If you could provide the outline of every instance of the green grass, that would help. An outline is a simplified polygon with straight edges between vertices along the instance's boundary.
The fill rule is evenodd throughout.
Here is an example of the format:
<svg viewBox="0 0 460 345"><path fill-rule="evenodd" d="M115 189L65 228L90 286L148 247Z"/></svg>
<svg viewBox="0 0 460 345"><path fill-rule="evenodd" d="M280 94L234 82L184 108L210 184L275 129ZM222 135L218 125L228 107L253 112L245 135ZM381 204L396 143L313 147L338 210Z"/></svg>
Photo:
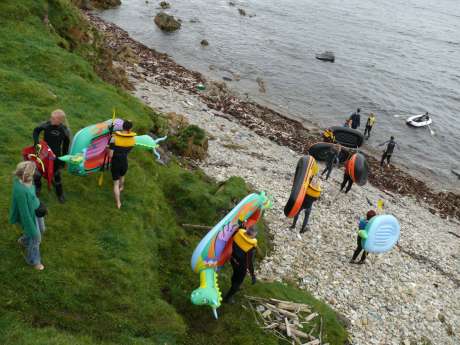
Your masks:
<svg viewBox="0 0 460 345"><path fill-rule="evenodd" d="M121 90L102 81L94 71L102 53L96 50L94 42L78 44L65 34L70 27L87 28L72 5L66 0L0 1L0 117L2 121L0 128L0 181L4 197L0 198L0 222L4 225L0 231L0 345L26 345L199 344L218 344L224 339L226 344L278 344L277 339L259 329L255 324L252 314L238 305L221 307L219 321L214 321L209 309L192 306L189 300L190 292L199 285L199 277L191 271L189 262L192 250L205 232L181 228L182 223L213 225L249 191L243 180L236 177L218 185L199 171L186 171L173 161L169 166L159 166L146 152L132 152L122 211L115 210L108 174L102 188L97 187L97 176L77 177L64 173L64 184L68 203L60 205L53 194L44 191L42 199L49 208L48 227L41 246L45 272L36 272L25 265L23 254L15 242L21 229L6 225L10 200L9 193L14 166L21 160L20 150L31 143L31 132L36 124L46 119L52 109L61 108L67 112L73 132L86 125L110 118L112 108L116 108L119 116L132 118L139 133L151 128L163 128L164 122L155 112ZM335 314L322 303L293 287L259 282L256 286L244 285L248 293L308 302L323 314L326 321L326 337L331 344L344 344L347 332L337 322ZM223 291L228 288L230 273L228 267L220 274ZM46 2L54 29L49 29L42 20ZM260 244L264 253L269 249L269 243L260 224Z"/></svg>

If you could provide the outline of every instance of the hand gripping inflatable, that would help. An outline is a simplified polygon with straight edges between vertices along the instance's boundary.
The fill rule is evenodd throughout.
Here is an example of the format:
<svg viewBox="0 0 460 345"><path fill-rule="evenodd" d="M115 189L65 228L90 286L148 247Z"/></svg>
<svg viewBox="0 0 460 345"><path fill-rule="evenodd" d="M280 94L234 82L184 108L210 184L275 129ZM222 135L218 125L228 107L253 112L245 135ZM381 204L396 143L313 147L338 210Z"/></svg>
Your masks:
<svg viewBox="0 0 460 345"><path fill-rule="evenodd" d="M194 305L209 305L213 310L214 315L217 319L217 309L221 304L222 297L218 286L217 275L216 271L223 266L230 257L232 252L233 234L239 229L238 222L246 222L247 227L255 225L262 215L263 211L271 206L271 203L264 192L258 194L254 193L247 196L213 228L212 228L200 242L194 251L191 260L191 267L194 272L200 274L200 287L193 291L191 295L191 300Z"/></svg>
<svg viewBox="0 0 460 345"><path fill-rule="evenodd" d="M307 155L302 157L298 162L296 169L293 186L291 192L290 196L285 206L284 211L285 217L292 218L296 216L300 210L306 194L309 185L312 179L318 172L318 166L315 160L312 156Z"/></svg>
<svg viewBox="0 0 460 345"><path fill-rule="evenodd" d="M348 173L351 177L354 182L361 186L365 185L367 181L368 173L368 164L366 159L364 155L360 153L354 153L349 160L346 167Z"/></svg>
<svg viewBox="0 0 460 345"><path fill-rule="evenodd" d="M397 219L392 215L380 215L372 218L368 223L365 229L360 231L360 236L362 239L362 246L365 251L372 253L383 253L392 249L399 239L400 235L400 225Z"/></svg>
<svg viewBox="0 0 460 345"><path fill-rule="evenodd" d="M114 126L114 131L122 130L123 120L119 119L115 119L114 121L110 120L86 127L77 132L73 139L70 149L69 154L58 158L68 164L68 168L70 173L81 176L85 176L100 170L104 164L107 148L110 138L110 126ZM135 136L136 145L134 146L149 150L152 150L158 159L161 159L156 149L159 145L158 143L166 139L166 137L154 139L148 135Z"/></svg>

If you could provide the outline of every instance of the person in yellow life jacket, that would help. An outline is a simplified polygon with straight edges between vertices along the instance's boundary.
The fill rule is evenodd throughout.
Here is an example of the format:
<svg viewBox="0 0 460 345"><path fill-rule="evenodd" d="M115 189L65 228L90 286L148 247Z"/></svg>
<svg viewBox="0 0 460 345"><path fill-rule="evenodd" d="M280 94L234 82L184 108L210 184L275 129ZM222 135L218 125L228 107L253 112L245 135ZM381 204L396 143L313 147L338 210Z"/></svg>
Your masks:
<svg viewBox="0 0 460 345"><path fill-rule="evenodd" d="M374 113L370 113L370 114L367 120L365 129L364 133L364 137L366 137L366 139L369 139L371 130L374 125L376 121L376 117L375 117ZM367 138L366 136L367 134Z"/></svg>
<svg viewBox="0 0 460 345"><path fill-rule="evenodd" d="M123 121L123 130L114 132L110 141L110 145L111 169L112 178L114 183L113 190L117 208L121 208L121 199L120 195L124 188L125 176L128 170L128 155L135 144L135 139L136 133L132 132L133 123L130 121Z"/></svg>
<svg viewBox="0 0 460 345"><path fill-rule="evenodd" d="M244 228L240 228L233 236L231 263L233 270L233 274L231 280L231 287L223 299L224 303L233 303L233 297L239 289L245 278L247 271L250 273L252 280L252 284L256 284L256 277L254 271L254 260L257 244L257 238L256 240L257 233L253 226L245 230Z"/></svg>
<svg viewBox="0 0 460 345"><path fill-rule="evenodd" d="M320 198L321 192L320 180L316 175L310 183L308 188L301 208L298 214L294 218L293 223L290 229L295 229L300 213L304 209L304 218L300 232L300 233L304 233L306 231L310 230L308 225L309 219L312 209L314 202Z"/></svg>
<svg viewBox="0 0 460 345"><path fill-rule="evenodd" d="M335 138L334 134L332 130L328 128L323 133L323 137L326 142L330 142L333 143L335 142Z"/></svg>

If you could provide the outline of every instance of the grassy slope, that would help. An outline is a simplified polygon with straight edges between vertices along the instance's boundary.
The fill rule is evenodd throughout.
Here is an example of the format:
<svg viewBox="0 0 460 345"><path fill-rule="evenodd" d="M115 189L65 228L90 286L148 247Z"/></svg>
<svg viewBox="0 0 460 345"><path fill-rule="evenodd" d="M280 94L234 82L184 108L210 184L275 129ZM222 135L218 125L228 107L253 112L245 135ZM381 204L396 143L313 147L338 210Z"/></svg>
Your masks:
<svg viewBox="0 0 460 345"><path fill-rule="evenodd" d="M167 167L158 166L147 153L135 152L131 157L124 208L120 211L115 210L107 176L104 187L98 189L95 176L84 178L65 175L64 180L68 202L64 205L57 204L53 193L44 193L43 200L49 206L48 227L42 246L43 261L47 268L43 273L35 272L25 265L21 252L14 242L21 232L17 227L4 226L0 231L0 344L149 344L160 343L215 344L225 336L228 344L277 344L277 339L264 333L255 326L252 315L237 305L221 307L222 319L214 323L208 310L192 306L188 301L190 291L198 285L198 277L188 268L192 249L204 232L185 231L178 225L184 222L213 224L239 199L247 192L244 182L235 178L220 186L198 173L187 172L173 164ZM67 111L72 130L111 117L111 108L116 107L120 115L133 119L137 129L148 129L158 120L153 112L125 93L101 81L93 71L93 67L79 55L91 56L90 46L76 47L77 55L61 48L64 40L42 23L45 0L22 0L17 2L0 2L0 115L2 122L0 129L0 180L3 196L0 200L0 222L6 225L12 169L20 159L20 149L31 142L31 131L36 124L46 118L51 110L60 107ZM64 0L50 0L49 5L50 20L58 31L67 25L79 25L78 13ZM274 284L260 284L245 288L252 293L312 302L309 296L290 287ZM342 344L346 335L331 313L326 326L331 344ZM224 269L221 281L228 282L230 273Z"/></svg>

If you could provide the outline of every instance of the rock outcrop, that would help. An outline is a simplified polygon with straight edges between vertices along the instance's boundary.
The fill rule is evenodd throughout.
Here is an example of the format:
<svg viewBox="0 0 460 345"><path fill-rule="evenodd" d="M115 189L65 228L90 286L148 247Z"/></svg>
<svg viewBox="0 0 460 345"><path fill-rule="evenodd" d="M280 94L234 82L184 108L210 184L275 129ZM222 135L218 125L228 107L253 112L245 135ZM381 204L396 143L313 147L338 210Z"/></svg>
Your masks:
<svg viewBox="0 0 460 345"><path fill-rule="evenodd" d="M174 16L166 14L167 13L161 12L155 16L154 21L157 26L162 30L164 31L171 32L175 31L181 28L181 24L179 20L175 19Z"/></svg>

